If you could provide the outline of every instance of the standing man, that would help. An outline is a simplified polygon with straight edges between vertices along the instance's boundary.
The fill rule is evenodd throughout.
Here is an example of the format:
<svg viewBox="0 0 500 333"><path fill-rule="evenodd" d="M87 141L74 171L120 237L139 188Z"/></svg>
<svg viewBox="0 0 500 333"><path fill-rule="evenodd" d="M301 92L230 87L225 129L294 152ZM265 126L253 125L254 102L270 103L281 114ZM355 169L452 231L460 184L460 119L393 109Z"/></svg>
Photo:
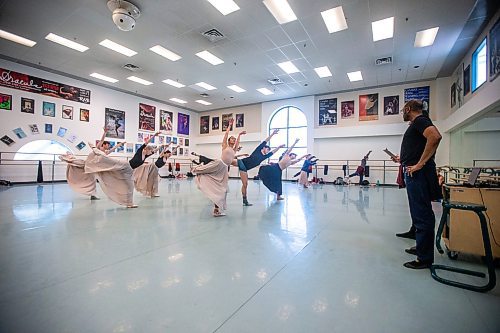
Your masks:
<svg viewBox="0 0 500 333"><path fill-rule="evenodd" d="M403 167L411 218L416 230L416 247L405 250L406 252L417 256L416 260L406 262L404 266L411 269L422 269L430 267L434 259L434 248L435 216L430 202L441 198L434 158L437 148L442 137L428 116L423 114L423 103L418 100L409 100L402 109L404 121L412 122L404 134L402 141L400 155L393 158L394 162L401 163Z"/></svg>
<svg viewBox="0 0 500 333"><path fill-rule="evenodd" d="M233 161L232 165L239 168L240 177L242 182L242 188L241 188L244 206L253 206L248 202L247 198L248 176L247 171L254 168L258 166L265 160L269 158L277 151L286 145L281 145L271 151L268 143L272 137L278 133L278 129L276 129L258 146L257 146L250 156L242 159L237 159Z"/></svg>

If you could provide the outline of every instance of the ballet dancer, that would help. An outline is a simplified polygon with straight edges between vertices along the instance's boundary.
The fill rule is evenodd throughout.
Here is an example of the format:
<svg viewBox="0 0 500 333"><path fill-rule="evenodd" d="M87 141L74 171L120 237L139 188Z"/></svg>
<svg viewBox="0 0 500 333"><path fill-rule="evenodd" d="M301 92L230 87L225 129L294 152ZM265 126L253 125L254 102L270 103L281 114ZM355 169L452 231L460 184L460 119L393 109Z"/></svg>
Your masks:
<svg viewBox="0 0 500 333"><path fill-rule="evenodd" d="M306 158L300 171L296 174L295 173L294 177L300 176L299 177L298 183L304 187L304 188L308 188L310 184L308 179L309 175L312 171L312 166L316 165L316 164L318 160L316 157L309 154L310 155L306 155Z"/></svg>
<svg viewBox="0 0 500 333"><path fill-rule="evenodd" d="M370 154L372 151L370 150L364 157L361 161L361 163L357 168L355 172L347 177L346 177L348 182L350 178L355 176L359 176L359 185L363 184L362 183L365 172L366 164Z"/></svg>

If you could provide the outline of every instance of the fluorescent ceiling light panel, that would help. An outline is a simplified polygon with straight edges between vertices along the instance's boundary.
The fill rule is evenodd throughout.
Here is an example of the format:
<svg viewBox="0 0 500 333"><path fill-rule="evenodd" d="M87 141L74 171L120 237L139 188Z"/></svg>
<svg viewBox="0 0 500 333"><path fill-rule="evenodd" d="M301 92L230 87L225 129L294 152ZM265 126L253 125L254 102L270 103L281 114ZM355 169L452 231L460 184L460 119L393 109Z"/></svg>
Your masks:
<svg viewBox="0 0 500 333"><path fill-rule="evenodd" d="M323 66L323 67L314 68L314 69L320 78L328 77L332 76L332 75L328 67L327 66Z"/></svg>
<svg viewBox="0 0 500 333"><path fill-rule="evenodd" d="M213 65L218 65L223 63L225 62L208 51L206 50L204 50L204 51L196 53L197 56L210 63Z"/></svg>
<svg viewBox="0 0 500 333"><path fill-rule="evenodd" d="M99 45L100 45L119 53L120 53L129 57L133 56L137 54L138 53L134 51L114 42L107 39L106 39L99 43Z"/></svg>
<svg viewBox="0 0 500 333"><path fill-rule="evenodd" d="M347 73L348 76L350 81L353 82L363 80L362 75L360 71L355 71L357 72L353 72Z"/></svg>
<svg viewBox="0 0 500 333"><path fill-rule="evenodd" d="M220 12L224 15L224 16L229 14L240 9L240 7L232 0L206 0L209 2Z"/></svg>
<svg viewBox="0 0 500 333"><path fill-rule="evenodd" d="M13 34L3 30L0 30L0 37L25 46L32 47L37 43L33 41L17 35Z"/></svg>
<svg viewBox="0 0 500 333"><path fill-rule="evenodd" d="M226 87L236 92L241 93L246 91L246 90L236 85L231 85Z"/></svg>
<svg viewBox="0 0 500 333"><path fill-rule="evenodd" d="M172 86L177 87L175 88L180 88L185 87L185 85L180 83L176 81L174 81L170 79L166 79L166 80L161 81Z"/></svg>
<svg viewBox="0 0 500 333"><path fill-rule="evenodd" d="M278 66L282 68L282 70L286 72L288 74L299 72L299 69L290 61L286 61L288 62L283 62L278 64Z"/></svg>
<svg viewBox="0 0 500 333"><path fill-rule="evenodd" d="M93 72L95 73L90 74L90 76L95 78L109 82L114 83L118 82L118 80L98 73Z"/></svg>
<svg viewBox="0 0 500 333"><path fill-rule="evenodd" d="M394 29L394 17L388 17L390 18L383 19L378 21L372 22L372 28L373 40L374 42L385 39L391 38L393 37Z"/></svg>
<svg viewBox="0 0 500 333"><path fill-rule="evenodd" d="M181 99L175 98L170 98L171 101L183 104L187 103L187 102Z"/></svg>
<svg viewBox="0 0 500 333"><path fill-rule="evenodd" d="M84 52L88 50L89 49L88 47L83 45L67 39L52 33L50 33L44 38L46 39L69 48L76 50L80 52Z"/></svg>
<svg viewBox="0 0 500 333"><path fill-rule="evenodd" d="M216 87L212 86L211 85L204 82L198 82L200 83L196 83L196 85L203 88L207 90L213 90L217 89Z"/></svg>
<svg viewBox="0 0 500 333"><path fill-rule="evenodd" d="M265 95L269 95L274 94L273 92L266 88L258 88L260 89L256 89L256 90Z"/></svg>
<svg viewBox="0 0 500 333"><path fill-rule="evenodd" d="M288 3L287 0L264 0L263 3L278 22L280 24L284 24L298 19Z"/></svg>
<svg viewBox="0 0 500 333"><path fill-rule="evenodd" d="M145 85L149 85L153 84L152 82L139 78L135 76L129 76L131 77L127 77L127 79L135 82L138 83Z"/></svg>
<svg viewBox="0 0 500 333"><path fill-rule="evenodd" d="M203 105L211 105L213 104L204 100L197 100L194 102L196 102Z"/></svg>
<svg viewBox="0 0 500 333"><path fill-rule="evenodd" d="M432 45L438 32L439 28L440 27L434 27L436 28L432 28L425 30L420 31L416 33L416 35L414 43L414 47L424 47Z"/></svg>
<svg viewBox="0 0 500 333"><path fill-rule="evenodd" d="M151 51L157 53L157 54L166 58L172 61L176 61L182 58L182 57L171 51L159 45L157 45L155 46L150 48Z"/></svg>
<svg viewBox="0 0 500 333"><path fill-rule="evenodd" d="M330 33L336 32L344 30L348 28L347 24L342 7L340 6L321 12L322 17L329 32Z"/></svg>

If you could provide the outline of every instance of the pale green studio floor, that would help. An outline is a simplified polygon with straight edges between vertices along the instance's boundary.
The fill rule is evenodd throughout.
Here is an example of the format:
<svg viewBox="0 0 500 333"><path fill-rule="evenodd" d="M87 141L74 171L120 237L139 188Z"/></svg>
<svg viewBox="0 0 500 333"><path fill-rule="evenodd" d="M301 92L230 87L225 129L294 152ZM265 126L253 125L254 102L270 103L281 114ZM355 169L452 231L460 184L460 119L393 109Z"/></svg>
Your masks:
<svg viewBox="0 0 500 333"><path fill-rule="evenodd" d="M66 184L18 186L0 189L0 332L337 332L500 332L500 286L485 295L444 285L433 280L428 270L412 271L401 265L414 258L403 251L412 245L412 241L398 238L393 234L409 229L409 216L406 193L395 188L366 188L325 185L304 190L291 183L284 183L285 202L275 202L273 195L259 182L249 182L249 199L255 206L242 207L238 180L230 180L227 217L212 218L210 203L190 180L160 180L160 198L148 199L136 194L137 209L124 209L99 194L102 200L93 202L73 192ZM436 252L436 262L484 270L479 260L452 261ZM440 217L440 205L435 204L436 216Z"/></svg>

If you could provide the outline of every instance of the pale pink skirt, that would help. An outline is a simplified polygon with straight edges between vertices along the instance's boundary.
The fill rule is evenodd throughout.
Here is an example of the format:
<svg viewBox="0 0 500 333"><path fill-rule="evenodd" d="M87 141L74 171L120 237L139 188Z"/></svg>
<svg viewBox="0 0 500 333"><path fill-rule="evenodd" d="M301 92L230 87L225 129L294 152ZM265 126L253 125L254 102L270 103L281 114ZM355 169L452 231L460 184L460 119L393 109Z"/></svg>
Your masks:
<svg viewBox="0 0 500 333"><path fill-rule="evenodd" d="M134 186L136 190L146 196L152 197L158 194L158 184L159 178L158 169L154 163L144 163L143 165L133 170L133 174Z"/></svg>
<svg viewBox="0 0 500 333"><path fill-rule="evenodd" d="M76 192L85 195L91 196L96 194L96 179L94 175L85 173L84 169L85 165L85 160L78 159L74 156L70 154L66 154L59 157L62 161L67 162L67 168L66 172L67 182L70 187Z"/></svg>
<svg viewBox="0 0 500 333"><path fill-rule="evenodd" d="M226 199L228 188L228 166L221 160L216 160L204 165L199 165L193 168L192 172L196 174L195 180L198 187L212 202L220 208L226 210Z"/></svg>
<svg viewBox="0 0 500 333"><path fill-rule="evenodd" d="M302 185L306 185L307 187L308 183L308 179L307 174L305 171L301 171L299 177L298 183Z"/></svg>

